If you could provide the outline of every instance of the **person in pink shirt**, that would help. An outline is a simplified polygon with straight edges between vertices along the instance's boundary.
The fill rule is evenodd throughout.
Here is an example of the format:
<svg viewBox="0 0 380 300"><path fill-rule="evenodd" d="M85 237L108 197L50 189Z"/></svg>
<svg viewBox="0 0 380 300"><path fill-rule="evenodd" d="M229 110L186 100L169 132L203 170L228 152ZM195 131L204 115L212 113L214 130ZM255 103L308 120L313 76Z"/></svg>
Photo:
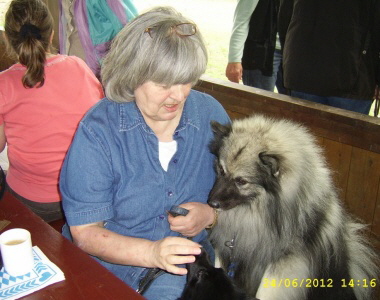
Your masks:
<svg viewBox="0 0 380 300"><path fill-rule="evenodd" d="M74 56L53 55L50 51L53 34L53 18L42 0L12 0L5 16L5 39L10 53L14 54L18 62L0 74L0 152L7 143L8 148L9 168L7 174L7 183L11 192L20 200L46 221L50 222L62 218L61 199L58 186L58 178L62 164L79 122L89 108L104 96L101 85L87 65L80 59Z"/></svg>

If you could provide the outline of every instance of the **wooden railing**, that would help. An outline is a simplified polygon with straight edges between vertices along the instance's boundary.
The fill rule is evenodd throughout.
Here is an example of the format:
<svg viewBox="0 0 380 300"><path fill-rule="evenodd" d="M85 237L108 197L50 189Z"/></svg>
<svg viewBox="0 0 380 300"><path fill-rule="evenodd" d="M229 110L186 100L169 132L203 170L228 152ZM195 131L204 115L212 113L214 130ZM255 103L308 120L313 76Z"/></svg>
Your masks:
<svg viewBox="0 0 380 300"><path fill-rule="evenodd" d="M374 235L374 243L380 248L379 238L380 232L380 119L299 99L233 83L204 76L194 88L209 94L216 98L224 107L232 119L245 117L254 113L258 113L273 117L290 119L302 123L316 135L325 152L326 159L333 172L334 181L339 190L340 196L349 211L368 225Z"/></svg>

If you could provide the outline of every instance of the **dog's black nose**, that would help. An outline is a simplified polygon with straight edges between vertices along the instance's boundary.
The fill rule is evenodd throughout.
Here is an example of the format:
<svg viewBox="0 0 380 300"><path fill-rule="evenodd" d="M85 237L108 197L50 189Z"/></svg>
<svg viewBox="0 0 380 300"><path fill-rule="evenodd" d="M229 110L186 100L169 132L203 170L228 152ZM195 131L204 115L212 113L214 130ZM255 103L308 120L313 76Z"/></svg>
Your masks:
<svg viewBox="0 0 380 300"><path fill-rule="evenodd" d="M220 203L216 201L209 201L208 204L212 207L217 209L220 208Z"/></svg>

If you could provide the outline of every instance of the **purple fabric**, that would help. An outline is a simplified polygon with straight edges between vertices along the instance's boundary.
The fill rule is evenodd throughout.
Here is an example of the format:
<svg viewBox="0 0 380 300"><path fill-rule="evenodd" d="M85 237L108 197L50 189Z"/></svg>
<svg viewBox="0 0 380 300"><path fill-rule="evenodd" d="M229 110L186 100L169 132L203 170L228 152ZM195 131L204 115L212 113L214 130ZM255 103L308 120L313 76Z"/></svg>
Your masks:
<svg viewBox="0 0 380 300"><path fill-rule="evenodd" d="M76 26L78 29L78 33L86 58L86 62L95 74L98 74L99 70L99 65L96 57L93 50L94 46L91 39L89 31L87 15L87 9L86 0L77 0L74 4L74 14L75 18L74 19Z"/></svg>
<svg viewBox="0 0 380 300"><path fill-rule="evenodd" d="M78 35L85 55L85 60L87 64L96 75L99 76L100 67L99 63L109 48L111 41L107 41L97 45L94 44L90 34L89 25L90 27L88 16L88 5L94 4L85 0L74 0L73 16L73 20L78 31ZM68 35L66 26L67 20L63 8L63 0L59 0L60 15L59 30L60 52L63 54L68 54L67 43ZM126 5L123 1L105 0L108 6L116 16L122 26L124 26L128 21L128 14ZM137 13L133 7L131 10L131 14ZM134 5L132 1L130 5Z"/></svg>
<svg viewBox="0 0 380 300"><path fill-rule="evenodd" d="M126 24L128 20L127 19L126 11L120 1L111 0L107 0L108 5L113 11L122 24L124 25Z"/></svg>

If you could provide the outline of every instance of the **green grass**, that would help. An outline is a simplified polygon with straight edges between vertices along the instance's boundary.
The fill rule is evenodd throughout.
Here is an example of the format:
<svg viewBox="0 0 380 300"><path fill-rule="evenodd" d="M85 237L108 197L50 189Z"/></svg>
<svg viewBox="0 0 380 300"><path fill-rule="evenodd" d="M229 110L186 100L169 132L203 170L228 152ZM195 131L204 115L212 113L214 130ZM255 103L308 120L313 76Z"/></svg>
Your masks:
<svg viewBox="0 0 380 300"><path fill-rule="evenodd" d="M374 101L371 108L369 115L371 116L375 116L374 115L375 101ZM380 115L378 116L379 118L380 116Z"/></svg>
<svg viewBox="0 0 380 300"><path fill-rule="evenodd" d="M228 52L228 48L226 45L216 42L220 40L216 35L210 37L205 34L206 46L208 50L209 60L208 65L206 70L206 74L211 77L228 80L225 75L225 70L227 63Z"/></svg>

